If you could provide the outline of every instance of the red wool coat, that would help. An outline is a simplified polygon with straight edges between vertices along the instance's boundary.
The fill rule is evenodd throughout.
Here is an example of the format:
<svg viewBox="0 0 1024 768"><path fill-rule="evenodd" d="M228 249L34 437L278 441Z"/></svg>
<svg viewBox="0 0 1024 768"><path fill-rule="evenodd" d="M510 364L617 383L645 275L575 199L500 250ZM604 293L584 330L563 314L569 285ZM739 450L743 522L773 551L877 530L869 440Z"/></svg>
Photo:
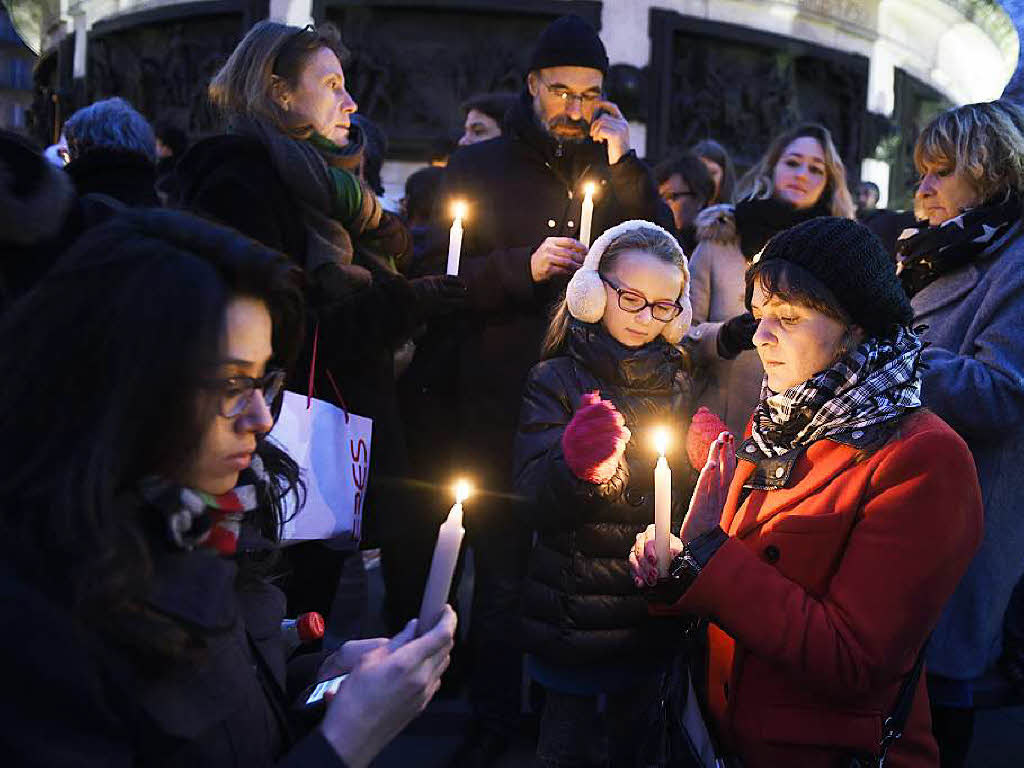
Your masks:
<svg viewBox="0 0 1024 768"><path fill-rule="evenodd" d="M907 418L896 437L868 456L853 447L826 440L811 445L795 465L787 488L753 492L739 505L740 490L755 465L740 460L720 524L730 536L674 609L711 617L708 680L708 711L726 748L742 757L745 768L840 766L844 750L873 752L880 741L883 719L891 713L901 683L979 545L984 515L973 458L961 438L936 415L922 411ZM890 750L887 767L938 766L937 748L932 736L923 674L902 739Z"/></svg>

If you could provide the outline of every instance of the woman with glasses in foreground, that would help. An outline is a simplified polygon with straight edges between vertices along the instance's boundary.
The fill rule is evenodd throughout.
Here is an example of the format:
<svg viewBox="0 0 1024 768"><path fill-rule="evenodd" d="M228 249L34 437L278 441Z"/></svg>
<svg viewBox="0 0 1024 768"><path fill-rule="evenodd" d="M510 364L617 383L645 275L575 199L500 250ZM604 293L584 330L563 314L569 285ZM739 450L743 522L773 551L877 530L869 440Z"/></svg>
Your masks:
<svg viewBox="0 0 1024 768"><path fill-rule="evenodd" d="M265 437L273 425L272 406L302 338L303 314L297 271L286 258L233 232L184 214L154 211L123 214L86 234L43 281L5 314L0 329L0 350L4 473L0 477L0 596L10 625L0 641L6 664L2 753L11 765L60 767L65 765L258 766L272 765L363 766L432 698L447 662L456 620L450 609L423 637L412 641L413 625L391 641L382 638L345 644L299 685L348 673L318 726L304 737L293 710L299 693L289 690L281 628L285 598L265 577L273 562L281 531L283 498L301 492L296 463Z"/></svg>
<svg viewBox="0 0 1024 768"><path fill-rule="evenodd" d="M525 390L515 452L516 488L532 502L530 525L539 535L531 556L523 597L523 630L530 674L547 689L537 754L545 766L601 764L593 749L602 739L595 729L598 695L605 694L610 765L632 766L637 734L644 728L647 711L634 705L638 696L648 697L679 633L670 621L649 618L644 598L633 589L627 564L615 555L654 519L653 469L657 456L651 438L655 428L681 422L689 413L689 392L680 376L684 355L675 347L689 322L688 275L684 253L670 233L649 222L630 221L609 229L593 245L587 263L574 278L551 323L540 362L532 369ZM684 468L680 452L673 452L675 517L680 519L694 479ZM675 435L674 448L682 448L682 435Z"/></svg>

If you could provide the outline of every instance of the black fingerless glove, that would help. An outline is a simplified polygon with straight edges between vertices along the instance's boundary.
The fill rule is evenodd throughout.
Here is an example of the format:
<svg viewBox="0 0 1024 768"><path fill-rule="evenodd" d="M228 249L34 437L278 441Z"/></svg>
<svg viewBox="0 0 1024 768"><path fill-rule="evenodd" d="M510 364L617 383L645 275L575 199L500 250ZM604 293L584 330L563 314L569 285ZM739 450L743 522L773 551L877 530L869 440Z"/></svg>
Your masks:
<svg viewBox="0 0 1024 768"><path fill-rule="evenodd" d="M720 357L731 360L738 356L742 351L754 349L753 337L760 322L749 312L734 317L722 324L717 335L717 350Z"/></svg>

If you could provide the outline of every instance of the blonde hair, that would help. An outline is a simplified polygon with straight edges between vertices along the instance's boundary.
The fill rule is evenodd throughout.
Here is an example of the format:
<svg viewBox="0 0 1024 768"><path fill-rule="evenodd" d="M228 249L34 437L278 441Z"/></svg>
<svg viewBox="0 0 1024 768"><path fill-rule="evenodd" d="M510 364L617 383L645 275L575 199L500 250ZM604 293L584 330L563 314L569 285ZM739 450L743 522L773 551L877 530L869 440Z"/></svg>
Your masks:
<svg viewBox="0 0 1024 768"><path fill-rule="evenodd" d="M659 228L643 226L630 230L615 238L608 246L600 260L598 271L602 276L608 275L614 268L619 256L629 251L639 251L682 268L685 264L681 259L679 247L669 235ZM571 317L564 295L553 312L542 346L541 359L545 360L563 354L568 333Z"/></svg>
<svg viewBox="0 0 1024 768"><path fill-rule="evenodd" d="M295 138L306 139L314 132L311 125L295 126L289 122L285 113L274 98L274 78L280 78L289 89L297 88L302 71L309 58L325 47L336 54L343 65L348 60L348 52L342 45L336 28L329 24L318 27L309 26L300 28L265 20L254 25L232 52L227 61L209 83L208 96L212 104L226 117L243 116L262 121Z"/></svg>
<svg viewBox="0 0 1024 768"><path fill-rule="evenodd" d="M774 193L774 169L786 148L795 140L806 137L816 139L823 147L826 171L826 184L821 196L828 206L830 215L850 219L854 219L855 207L847 185L845 166L836 148L828 129L817 123L805 123L777 136L761 158L738 182L737 200L769 199Z"/></svg>
<svg viewBox="0 0 1024 768"><path fill-rule="evenodd" d="M971 104L952 109L937 116L920 134L915 145L914 158L915 167L920 174L925 175L925 165L944 166L951 170L964 172L964 176L984 201L1009 190L1021 193L1024 189L1024 111L1008 101L997 100L992 102Z"/></svg>

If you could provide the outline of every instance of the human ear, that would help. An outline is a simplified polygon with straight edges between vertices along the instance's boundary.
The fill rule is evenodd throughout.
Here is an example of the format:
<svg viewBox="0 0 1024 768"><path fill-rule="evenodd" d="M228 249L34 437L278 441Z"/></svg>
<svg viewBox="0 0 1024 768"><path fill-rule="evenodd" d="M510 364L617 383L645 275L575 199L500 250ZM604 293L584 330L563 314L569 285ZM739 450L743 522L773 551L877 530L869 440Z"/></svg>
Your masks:
<svg viewBox="0 0 1024 768"><path fill-rule="evenodd" d="M287 112L290 108L290 92L284 79L277 75L271 75L271 94L273 99L281 109Z"/></svg>
<svg viewBox="0 0 1024 768"><path fill-rule="evenodd" d="M527 81L528 89L530 93L531 97L536 97L538 92L538 78L536 72L531 72L528 74Z"/></svg>

